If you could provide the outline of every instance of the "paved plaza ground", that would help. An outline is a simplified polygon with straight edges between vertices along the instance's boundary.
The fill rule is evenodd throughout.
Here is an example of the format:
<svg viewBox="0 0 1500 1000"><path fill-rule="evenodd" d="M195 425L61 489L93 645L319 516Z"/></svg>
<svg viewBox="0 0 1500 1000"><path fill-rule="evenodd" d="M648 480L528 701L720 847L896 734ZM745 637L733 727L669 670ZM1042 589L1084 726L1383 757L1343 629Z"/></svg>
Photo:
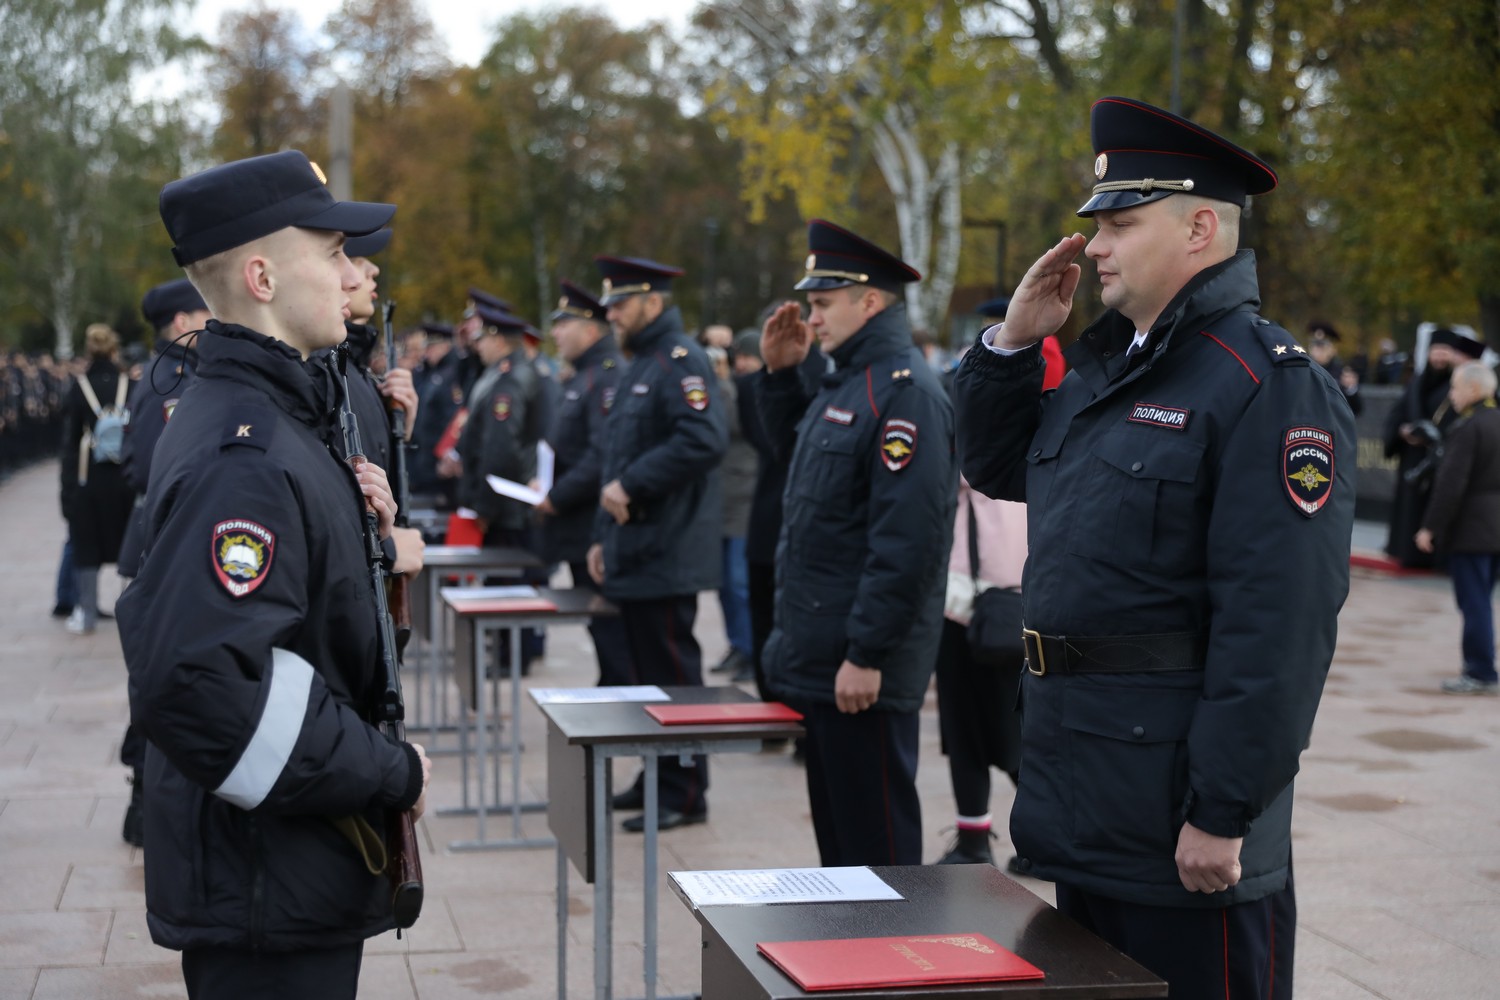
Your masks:
<svg viewBox="0 0 1500 1000"><path fill-rule="evenodd" d="M1300 914L1296 995L1307 1000L1500 998L1500 701L1439 695L1439 680L1456 672L1459 622L1444 578L1395 578L1356 570L1328 688L1298 784L1294 843ZM113 621L88 637L73 637L48 616L64 526L58 514L56 468L49 463L0 484L0 948L0 1000L72 1000L183 997L176 955L153 946L146 931L141 854L119 838L129 788L116 756L127 713L124 671ZM473 819L443 816L421 822L428 898L420 924L400 942L389 934L366 947L362 1000L458 1000L481 997L540 998L556 996L554 857L551 849L449 854L444 845L473 835ZM661 870L813 865L817 862L801 768L785 752L714 757L710 823L662 834ZM637 838L616 837L616 994L641 995L641 866ZM660 896L662 994L692 993L699 987L699 937L696 922L664 886ZM928 859L943 853L953 810L944 758L939 753L935 698L930 696L922 715L921 784ZM591 649L582 627L565 627L549 637L546 665L525 682L537 686L583 686L594 681ZM592 996L592 892L575 873L570 890L569 995ZM545 794L544 726L529 699L519 720L524 740L523 780L527 799ZM459 801L458 758L438 756L430 800L438 808ZM697 630L708 664L723 654L722 626L715 603L705 594ZM1011 796L1002 776L992 805L1002 831ZM1379 529L1362 524L1355 546L1378 548ZM546 835L545 817L527 815L527 835ZM109 608L119 583L106 571L102 604ZM1050 885L1028 881L1028 887L1050 900Z"/></svg>

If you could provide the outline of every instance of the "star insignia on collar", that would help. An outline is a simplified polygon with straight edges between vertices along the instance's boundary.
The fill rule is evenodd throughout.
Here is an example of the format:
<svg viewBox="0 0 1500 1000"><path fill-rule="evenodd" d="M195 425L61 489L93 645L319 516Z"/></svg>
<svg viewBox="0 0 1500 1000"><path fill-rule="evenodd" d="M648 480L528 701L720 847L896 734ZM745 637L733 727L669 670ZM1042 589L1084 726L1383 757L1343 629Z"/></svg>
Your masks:
<svg viewBox="0 0 1500 1000"><path fill-rule="evenodd" d="M686 347L678 346L671 351L671 357L675 359L686 357L689 353Z"/></svg>
<svg viewBox="0 0 1500 1000"><path fill-rule="evenodd" d="M1279 344L1274 349L1274 353L1278 355L1285 354L1287 350L1287 346L1283 344Z"/></svg>
<svg viewBox="0 0 1500 1000"><path fill-rule="evenodd" d="M902 369L894 370L891 376L893 380L905 377L911 377L911 369L907 368L908 369Z"/></svg>
<svg viewBox="0 0 1500 1000"><path fill-rule="evenodd" d="M1299 345L1296 345L1293 349L1296 353L1303 354L1307 353L1305 349Z"/></svg>

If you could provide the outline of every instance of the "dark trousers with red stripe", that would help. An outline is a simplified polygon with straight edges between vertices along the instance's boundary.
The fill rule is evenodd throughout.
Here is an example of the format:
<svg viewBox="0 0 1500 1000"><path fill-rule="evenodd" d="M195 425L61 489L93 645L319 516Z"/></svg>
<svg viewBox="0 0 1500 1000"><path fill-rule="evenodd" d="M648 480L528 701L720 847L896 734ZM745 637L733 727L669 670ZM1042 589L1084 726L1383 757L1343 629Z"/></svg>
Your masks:
<svg viewBox="0 0 1500 1000"><path fill-rule="evenodd" d="M1170 984L1170 996L1208 1000L1291 1000L1296 918L1295 894L1290 874L1285 889L1261 899L1220 908L1184 908L1151 906L1108 898L1059 883L1056 887L1057 908Z"/></svg>
<svg viewBox="0 0 1500 1000"><path fill-rule="evenodd" d="M918 756L918 713L874 710L851 714L840 713L833 703L797 704L804 715L807 782L814 829L823 866L889 865L922 865L920 804L915 785Z"/></svg>
<svg viewBox="0 0 1500 1000"><path fill-rule="evenodd" d="M633 684L628 640L623 623L617 616L601 616L590 620L588 629L594 645L599 666L599 686L617 686ZM575 589L583 588L599 594L601 589L589 575L585 562L569 562Z"/></svg>
<svg viewBox="0 0 1500 1000"><path fill-rule="evenodd" d="M701 651L693 632L697 606L696 594L650 600L619 600L620 615L629 649L629 657L633 675L628 683L665 686L703 686ZM686 813L705 811L708 774L706 756L694 756L692 766L684 767L676 756L658 758L659 804L661 808Z"/></svg>

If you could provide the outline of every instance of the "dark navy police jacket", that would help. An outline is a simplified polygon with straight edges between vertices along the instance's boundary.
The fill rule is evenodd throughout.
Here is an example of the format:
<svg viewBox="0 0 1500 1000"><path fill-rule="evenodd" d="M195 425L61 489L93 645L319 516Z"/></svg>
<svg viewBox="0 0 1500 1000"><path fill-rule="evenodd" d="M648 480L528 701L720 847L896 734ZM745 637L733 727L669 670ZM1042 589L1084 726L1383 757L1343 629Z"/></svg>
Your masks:
<svg viewBox="0 0 1500 1000"><path fill-rule="evenodd" d="M717 588L721 580L722 504L718 466L728 446L727 411L710 364L701 347L684 334L679 309L671 307L627 342L632 356L620 378L606 428L600 484L619 479L631 501L629 522L619 526L601 507L595 518L594 540L603 546L606 575L602 592L611 599L646 600L689 595Z"/></svg>
<svg viewBox="0 0 1500 1000"><path fill-rule="evenodd" d="M778 452L791 455L776 568L775 627L764 651L765 674L780 697L833 704L835 675L845 660L883 673L876 710L916 711L923 701L935 663L957 491L952 407L939 381L912 342L904 303L883 310L831 354L836 367L813 396L796 366L767 374L760 384L761 420Z"/></svg>
<svg viewBox="0 0 1500 1000"><path fill-rule="evenodd" d="M150 933L156 944L175 949L211 946L267 951L325 948L365 939L392 927L389 885L367 865L333 821L357 816L383 831L385 811L412 807L421 791L421 769L411 746L391 742L366 721L385 686L376 655L376 619L363 541L362 502L353 473L329 451L336 435L326 373L283 344L241 327L211 321L198 343L199 366L159 441L146 503L146 554L138 577L121 598L120 631L127 665L132 719L150 741L146 761L146 890Z"/></svg>
<svg viewBox="0 0 1500 1000"><path fill-rule="evenodd" d="M1200 643L1202 661L1172 672L1025 675L1021 780L1011 818L1012 841L1035 875L1114 898L1153 905L1216 907L1263 897L1283 887L1289 872L1292 781L1307 742L1335 645L1338 612L1347 594L1357 444L1352 414L1340 388L1281 328L1255 315L1259 299L1253 254L1244 251L1196 276L1166 308L1127 372L1116 374L1133 334L1132 323L1112 310L1087 329L1066 354L1072 369L1055 392L1041 393L1043 361L1035 346L1005 358L976 343L959 367L956 385L963 473L981 493L1028 503L1029 553L1023 584L1026 626L1046 635L1078 638L1193 633ZM1180 885L1173 852L1184 820L1213 835L1243 838L1241 882L1225 893L1190 893Z"/></svg>
<svg viewBox="0 0 1500 1000"><path fill-rule="evenodd" d="M612 334L608 333L575 360L573 375L561 385L561 399L545 439L555 452L554 480L549 497L557 513L543 521L546 561L584 562L598 510L601 486L600 475L606 420L614 404L623 366Z"/></svg>

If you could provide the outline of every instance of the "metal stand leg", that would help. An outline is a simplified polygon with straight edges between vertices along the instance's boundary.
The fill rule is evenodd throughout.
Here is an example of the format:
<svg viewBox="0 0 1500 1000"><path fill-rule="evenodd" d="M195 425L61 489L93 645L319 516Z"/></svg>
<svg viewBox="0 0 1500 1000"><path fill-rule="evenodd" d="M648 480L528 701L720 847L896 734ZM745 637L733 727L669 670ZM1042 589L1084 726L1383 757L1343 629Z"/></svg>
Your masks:
<svg viewBox="0 0 1500 1000"><path fill-rule="evenodd" d="M556 910L558 961L557 970L557 1000L566 1000L567 990L567 931L569 899L568 894L568 861L563 848L560 843L556 849L556 887L557 895Z"/></svg>
<svg viewBox="0 0 1500 1000"><path fill-rule="evenodd" d="M646 1000L656 1000L657 946L657 858L659 778L658 756L648 754L644 759L644 912L644 972Z"/></svg>
<svg viewBox="0 0 1500 1000"><path fill-rule="evenodd" d="M610 759L597 751L593 755L594 813L595 871L594 964L595 1000L610 1000L612 993L612 806L610 790Z"/></svg>
<svg viewBox="0 0 1500 1000"><path fill-rule="evenodd" d="M472 623L469 627L473 630L472 661L474 701L477 711L475 754L477 785L477 838L480 843L485 842L486 798L486 759L487 749L486 732L488 725L486 706L489 694L484 659L484 650L486 630Z"/></svg>

